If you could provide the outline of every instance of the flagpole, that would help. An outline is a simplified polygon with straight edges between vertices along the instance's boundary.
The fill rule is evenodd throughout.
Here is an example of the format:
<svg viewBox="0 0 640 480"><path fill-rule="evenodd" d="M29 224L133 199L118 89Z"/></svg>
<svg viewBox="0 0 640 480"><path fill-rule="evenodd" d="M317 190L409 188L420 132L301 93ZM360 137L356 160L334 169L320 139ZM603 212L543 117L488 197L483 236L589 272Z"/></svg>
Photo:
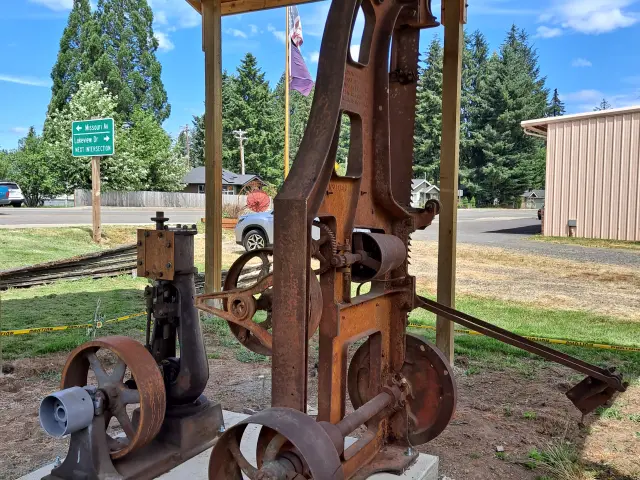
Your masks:
<svg viewBox="0 0 640 480"><path fill-rule="evenodd" d="M289 27L289 9L288 5L285 9L286 20L285 51L286 58L285 63L285 128L284 151L284 174L285 180L289 172L289 135L290 113L289 100L290 102L290 41L291 43Z"/></svg>

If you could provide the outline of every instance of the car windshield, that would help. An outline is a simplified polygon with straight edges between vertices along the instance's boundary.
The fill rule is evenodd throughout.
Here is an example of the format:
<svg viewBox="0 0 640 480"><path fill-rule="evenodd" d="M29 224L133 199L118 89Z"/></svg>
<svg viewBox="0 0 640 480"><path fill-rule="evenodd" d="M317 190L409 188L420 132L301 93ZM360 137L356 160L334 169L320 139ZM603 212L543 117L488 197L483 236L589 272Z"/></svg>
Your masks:
<svg viewBox="0 0 640 480"><path fill-rule="evenodd" d="M14 189L19 189L18 185L16 183L6 182L2 182L1 184L0 182L0 186L7 187L11 190Z"/></svg>

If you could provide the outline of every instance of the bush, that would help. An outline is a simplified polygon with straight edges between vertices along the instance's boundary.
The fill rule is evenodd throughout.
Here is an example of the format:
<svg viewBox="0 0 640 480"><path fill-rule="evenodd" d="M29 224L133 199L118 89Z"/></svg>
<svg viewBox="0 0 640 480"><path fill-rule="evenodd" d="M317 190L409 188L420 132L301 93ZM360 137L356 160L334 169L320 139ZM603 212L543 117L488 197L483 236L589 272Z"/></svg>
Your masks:
<svg viewBox="0 0 640 480"><path fill-rule="evenodd" d="M230 202L232 203L223 203L222 208L222 218L237 219L241 215L247 211L246 206L242 205L239 201L234 202L236 203Z"/></svg>

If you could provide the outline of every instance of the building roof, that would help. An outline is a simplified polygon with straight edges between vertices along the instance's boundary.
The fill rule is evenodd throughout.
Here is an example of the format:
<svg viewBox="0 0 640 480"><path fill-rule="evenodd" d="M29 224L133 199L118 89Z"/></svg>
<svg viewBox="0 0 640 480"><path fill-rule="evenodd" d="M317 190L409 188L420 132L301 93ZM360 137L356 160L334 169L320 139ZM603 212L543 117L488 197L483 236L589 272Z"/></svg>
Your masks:
<svg viewBox="0 0 640 480"><path fill-rule="evenodd" d="M552 117L548 117L530 120L522 121L521 126L526 132L535 136L539 136L546 137L547 130L549 124L568 122L578 120L587 120L587 119L625 114L640 113L640 105L627 107L588 112Z"/></svg>
<svg viewBox="0 0 640 480"><path fill-rule="evenodd" d="M222 169L222 185L232 185L243 186L252 181L257 180L263 183L259 176L252 174L246 174L244 175L236 174L225 169ZM184 176L182 183L187 184L205 184L205 167L196 167Z"/></svg>
<svg viewBox="0 0 640 480"><path fill-rule="evenodd" d="M412 190L415 190L425 184L427 185L427 193L433 190L440 191L439 187L436 186L424 179L412 179Z"/></svg>
<svg viewBox="0 0 640 480"><path fill-rule="evenodd" d="M535 190L529 190L525 192L522 196L526 198L535 198L544 199L545 197L545 190L543 189L538 189L540 190L533 189Z"/></svg>

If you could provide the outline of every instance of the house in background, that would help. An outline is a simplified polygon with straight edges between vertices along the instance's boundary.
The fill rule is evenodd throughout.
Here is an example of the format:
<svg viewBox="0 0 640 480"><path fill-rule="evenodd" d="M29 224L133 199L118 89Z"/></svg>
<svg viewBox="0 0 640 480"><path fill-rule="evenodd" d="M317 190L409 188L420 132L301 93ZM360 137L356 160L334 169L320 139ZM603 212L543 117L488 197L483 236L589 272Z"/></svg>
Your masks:
<svg viewBox="0 0 640 480"><path fill-rule="evenodd" d="M541 209L545 202L545 190L530 190L521 195L523 199L521 206L522 209Z"/></svg>
<svg viewBox="0 0 640 480"><path fill-rule="evenodd" d="M436 186L423 179L412 179L411 204L412 207L419 208L423 207L426 202L431 199L439 200L440 189Z"/></svg>
<svg viewBox="0 0 640 480"><path fill-rule="evenodd" d="M239 175L224 169L222 171L222 185L223 195L239 195L244 187L255 183L259 188L266 184L259 176L251 174ZM187 193L205 193L205 167L195 167L183 178L182 183L186 185L184 191Z"/></svg>

